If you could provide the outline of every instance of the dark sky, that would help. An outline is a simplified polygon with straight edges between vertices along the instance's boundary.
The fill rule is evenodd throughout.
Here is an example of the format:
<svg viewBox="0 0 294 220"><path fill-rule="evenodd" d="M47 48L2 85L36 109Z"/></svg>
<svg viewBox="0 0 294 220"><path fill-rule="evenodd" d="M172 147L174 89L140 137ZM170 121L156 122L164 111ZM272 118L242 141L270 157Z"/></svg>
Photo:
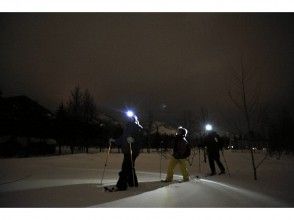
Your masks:
<svg viewBox="0 0 294 220"><path fill-rule="evenodd" d="M88 88L99 105L119 110L125 106L134 106L138 111L159 110L162 104L166 105L171 118L183 111L199 112L200 107L204 107L217 117L218 113L228 111L227 92L230 81L229 76L233 69L239 70L241 63L259 79L261 102L276 106L293 104L294 36L293 14L263 13L256 14L196 13L107 13L39 14L33 13L15 14L1 13L0 18L0 88L5 96L25 94L54 110L58 104L69 96L70 91L77 84L83 89Z"/></svg>

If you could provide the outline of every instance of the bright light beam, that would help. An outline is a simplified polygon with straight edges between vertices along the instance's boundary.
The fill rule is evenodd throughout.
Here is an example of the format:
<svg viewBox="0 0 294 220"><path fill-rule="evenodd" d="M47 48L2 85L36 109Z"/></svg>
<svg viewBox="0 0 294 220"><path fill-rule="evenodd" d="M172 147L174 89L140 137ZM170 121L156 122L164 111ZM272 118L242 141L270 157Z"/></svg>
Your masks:
<svg viewBox="0 0 294 220"><path fill-rule="evenodd" d="M130 118L134 116L134 112L130 110L129 109L126 113L127 116L130 117Z"/></svg>
<svg viewBox="0 0 294 220"><path fill-rule="evenodd" d="M205 126L206 131L211 131L212 129L212 125L208 124Z"/></svg>

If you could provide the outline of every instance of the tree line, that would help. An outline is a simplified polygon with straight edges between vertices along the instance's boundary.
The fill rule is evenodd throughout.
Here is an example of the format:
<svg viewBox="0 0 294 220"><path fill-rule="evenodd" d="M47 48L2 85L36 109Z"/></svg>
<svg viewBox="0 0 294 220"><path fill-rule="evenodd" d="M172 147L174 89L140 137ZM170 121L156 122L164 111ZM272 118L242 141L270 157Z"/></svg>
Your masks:
<svg viewBox="0 0 294 220"><path fill-rule="evenodd" d="M90 148L94 148L100 151L108 147L110 138L116 139L123 133L123 122L120 118L108 115L104 111L99 111L94 99L88 89L82 90L78 85L71 91L67 100L60 103L54 112L48 110L35 101L25 96L20 96L4 98L0 95L0 156L5 157L11 157L18 156L22 157L38 155L46 155L61 154L66 152L75 153L84 152L88 153ZM151 148L159 151L161 147L165 150L172 147L173 135L163 134L156 132L151 133L151 128L145 127L142 139L142 148L146 147L149 153ZM120 146L112 145L120 153Z"/></svg>
<svg viewBox="0 0 294 220"><path fill-rule="evenodd" d="M82 90L78 85L71 91L67 100L60 103L55 112L51 112L40 105L36 102L24 96L6 98L2 97L2 93L0 90L0 155L5 156L25 156L42 154L49 154L62 153L64 149L68 149L71 153L80 152L89 152L89 148L97 148L98 145L101 151L108 146L109 139L119 137L123 131L121 122L116 118L107 116L101 111L99 111L93 97L88 89ZM241 90L241 92L229 93L230 98L244 116L245 126L243 131L237 122L232 124L240 130L240 133L232 131L230 136L223 136L229 145L233 145L235 149L251 149L257 147L266 147L270 155L276 155L281 156L283 152L289 153L293 152L292 141L294 126L293 119L290 113L285 110L281 111L276 117L272 117L264 111L259 110L262 108L252 107L257 104L256 98L250 99L243 99L253 92L253 90L246 90L246 72L242 69L238 77L231 77L238 79L239 84L236 83L236 88ZM162 134L158 132L151 132L154 119L149 114L145 122L143 146L147 148L147 153L152 149L160 150L161 147L165 149L171 148L173 135ZM190 111L186 113L182 125L191 131L194 129L198 135L192 137L190 132L189 140L192 146L197 146L201 140L201 128L205 122L209 120L209 115L206 109L202 108L197 119ZM240 94L240 98L231 96L233 94ZM259 127L254 122L255 118L258 119ZM254 118L254 113L260 116ZM254 100L251 104L250 100ZM252 109L260 109L255 111Z"/></svg>
<svg viewBox="0 0 294 220"><path fill-rule="evenodd" d="M26 156L35 155L54 154L57 145L58 147L58 153L62 153L62 148L66 147L70 149L72 154L77 151L82 152L88 152L90 147L99 146L107 146L110 137L116 137L120 135L122 131L120 123L116 120L110 117L99 118L99 113L93 97L88 90L83 91L77 86L72 91L67 101L60 104L55 112L51 112L40 105L36 102L25 96L10 97L6 98L0 96L0 156Z"/></svg>

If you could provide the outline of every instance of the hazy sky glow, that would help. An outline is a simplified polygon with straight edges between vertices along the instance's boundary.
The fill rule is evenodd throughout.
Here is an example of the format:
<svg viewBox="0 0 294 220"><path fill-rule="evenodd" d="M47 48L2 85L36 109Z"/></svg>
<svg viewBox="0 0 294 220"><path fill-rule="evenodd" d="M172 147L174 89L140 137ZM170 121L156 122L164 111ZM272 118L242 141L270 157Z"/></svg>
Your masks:
<svg viewBox="0 0 294 220"><path fill-rule="evenodd" d="M294 41L293 14L263 14L183 13L178 14L170 13L84 13L62 14L55 13L43 14L32 13L22 14L9 14L1 13L0 18L0 40L1 44L0 55L0 86L4 96L25 94L54 110L59 102L66 99L75 84L90 90L98 104L110 108L120 108L124 106L134 106L141 111L149 109L158 110L164 104L172 116L184 110L199 111L200 107L205 107L211 112L224 111L228 108L226 93L229 80L228 75L234 68L239 69L242 58L246 67L259 75L262 99L267 104L285 105L293 100Z"/></svg>

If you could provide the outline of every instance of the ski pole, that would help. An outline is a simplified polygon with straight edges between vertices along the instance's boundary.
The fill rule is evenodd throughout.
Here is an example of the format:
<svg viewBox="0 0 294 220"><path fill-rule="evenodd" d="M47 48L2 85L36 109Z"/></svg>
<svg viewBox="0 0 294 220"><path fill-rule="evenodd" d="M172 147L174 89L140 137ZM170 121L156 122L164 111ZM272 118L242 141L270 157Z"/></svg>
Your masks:
<svg viewBox="0 0 294 220"><path fill-rule="evenodd" d="M160 161L160 180L161 182L162 172L162 142L160 145L161 150Z"/></svg>
<svg viewBox="0 0 294 220"><path fill-rule="evenodd" d="M201 155L200 157L201 150L200 152L200 146L198 149L199 157L198 155L199 159L199 173L201 173L201 163L200 159Z"/></svg>
<svg viewBox="0 0 294 220"><path fill-rule="evenodd" d="M193 154L192 152L191 155L187 157L187 159L186 160L188 161L190 168L193 164L194 158L197 153L196 152L196 146L193 150Z"/></svg>
<svg viewBox="0 0 294 220"><path fill-rule="evenodd" d="M135 186L135 182L134 169L132 156L132 152L131 141L129 144L130 149L130 153L131 165L132 171L133 183Z"/></svg>
<svg viewBox="0 0 294 220"><path fill-rule="evenodd" d="M226 168L228 172L229 177L230 175L229 169L227 163L227 162L225 158L223 150L222 151L221 150L222 154L226 167Z"/></svg>
<svg viewBox="0 0 294 220"><path fill-rule="evenodd" d="M206 149L204 147L204 161L206 164Z"/></svg>
<svg viewBox="0 0 294 220"><path fill-rule="evenodd" d="M107 164L110 152L111 148L111 141L109 141L109 145L107 154L104 167L102 176L101 180L100 185L102 185L102 183L104 176Z"/></svg>

